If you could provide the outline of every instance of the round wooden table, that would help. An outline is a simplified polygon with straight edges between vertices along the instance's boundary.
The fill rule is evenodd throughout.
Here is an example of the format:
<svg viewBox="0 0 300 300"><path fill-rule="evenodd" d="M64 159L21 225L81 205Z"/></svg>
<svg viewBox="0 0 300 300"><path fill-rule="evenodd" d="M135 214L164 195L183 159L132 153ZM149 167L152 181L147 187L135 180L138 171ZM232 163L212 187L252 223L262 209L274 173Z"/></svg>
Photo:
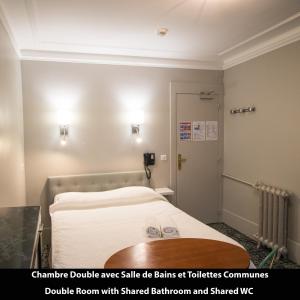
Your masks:
<svg viewBox="0 0 300 300"><path fill-rule="evenodd" d="M145 268L149 269L172 268L226 268L248 268L250 261L249 255L245 250L238 246L227 243L221 241L205 239L185 238L179 238L177 239L165 239L142 243L120 250L111 256L106 262L104 268L118 268L123 269L130 268Z"/></svg>

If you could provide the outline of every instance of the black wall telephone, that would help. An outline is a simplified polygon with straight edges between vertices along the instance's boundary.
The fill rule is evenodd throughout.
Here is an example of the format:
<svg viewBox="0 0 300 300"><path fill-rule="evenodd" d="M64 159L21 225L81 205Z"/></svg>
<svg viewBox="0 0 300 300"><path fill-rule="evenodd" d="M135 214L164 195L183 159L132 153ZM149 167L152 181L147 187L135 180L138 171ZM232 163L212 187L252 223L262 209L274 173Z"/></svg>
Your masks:
<svg viewBox="0 0 300 300"><path fill-rule="evenodd" d="M151 178L151 171L148 166L150 165L154 165L155 163L155 153L144 153L144 167L147 179L150 180Z"/></svg>
<svg viewBox="0 0 300 300"><path fill-rule="evenodd" d="M144 153L144 164L145 166L154 165L155 163L155 153Z"/></svg>

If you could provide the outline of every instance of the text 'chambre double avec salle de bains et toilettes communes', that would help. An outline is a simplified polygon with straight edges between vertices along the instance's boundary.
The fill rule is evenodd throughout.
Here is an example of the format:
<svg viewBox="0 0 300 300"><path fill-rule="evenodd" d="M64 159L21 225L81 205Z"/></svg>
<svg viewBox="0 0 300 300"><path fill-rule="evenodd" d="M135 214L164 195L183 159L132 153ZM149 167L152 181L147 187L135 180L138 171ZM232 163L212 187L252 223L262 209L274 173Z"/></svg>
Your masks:
<svg viewBox="0 0 300 300"><path fill-rule="evenodd" d="M47 272L33 271L31 274L32 278L39 279L47 279L52 278L56 279L60 278L65 279L71 278L94 279L107 279L111 278L122 279L129 278L127 279L150 278L183 278L203 279L210 278L257 278L266 279L269 277L268 273L252 273L237 271L226 271L222 272L204 271L182 271L178 272L160 271L150 271L146 270L140 271L121 271L109 272L87 271L82 272L78 271L71 270L66 272L60 272L56 271Z"/></svg>

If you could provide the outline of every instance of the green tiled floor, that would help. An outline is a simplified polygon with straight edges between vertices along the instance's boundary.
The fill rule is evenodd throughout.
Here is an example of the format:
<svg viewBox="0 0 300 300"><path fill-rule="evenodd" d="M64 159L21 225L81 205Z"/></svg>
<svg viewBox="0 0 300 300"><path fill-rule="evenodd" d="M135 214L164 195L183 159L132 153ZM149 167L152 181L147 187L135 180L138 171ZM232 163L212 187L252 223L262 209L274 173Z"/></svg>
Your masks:
<svg viewBox="0 0 300 300"><path fill-rule="evenodd" d="M257 267L265 257L269 254L270 250L263 248L257 249L257 244L256 242L240 232L229 226L224 223L213 223L208 225L222 233L230 237L238 242L245 247L250 255L252 261ZM273 269L299 269L300 266L296 264L285 258L281 258L281 259L273 264Z"/></svg>

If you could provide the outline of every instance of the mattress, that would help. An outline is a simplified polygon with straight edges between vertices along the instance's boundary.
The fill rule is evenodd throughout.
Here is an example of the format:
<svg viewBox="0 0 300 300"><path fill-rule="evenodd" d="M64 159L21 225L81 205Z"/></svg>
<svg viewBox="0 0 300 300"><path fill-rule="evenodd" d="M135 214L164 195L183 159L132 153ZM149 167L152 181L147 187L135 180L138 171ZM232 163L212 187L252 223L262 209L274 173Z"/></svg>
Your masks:
<svg viewBox="0 0 300 300"><path fill-rule="evenodd" d="M188 238L203 238L224 241L242 247L237 242L195 219L171 204L162 196L149 188L143 187L127 187L110 191L85 193L65 193L57 195L54 202L50 207L50 212L52 224L52 268L102 268L109 257L116 252L124 248L143 242L155 240L155 238L149 238L146 233L146 227L162 224L177 227L180 237Z"/></svg>

